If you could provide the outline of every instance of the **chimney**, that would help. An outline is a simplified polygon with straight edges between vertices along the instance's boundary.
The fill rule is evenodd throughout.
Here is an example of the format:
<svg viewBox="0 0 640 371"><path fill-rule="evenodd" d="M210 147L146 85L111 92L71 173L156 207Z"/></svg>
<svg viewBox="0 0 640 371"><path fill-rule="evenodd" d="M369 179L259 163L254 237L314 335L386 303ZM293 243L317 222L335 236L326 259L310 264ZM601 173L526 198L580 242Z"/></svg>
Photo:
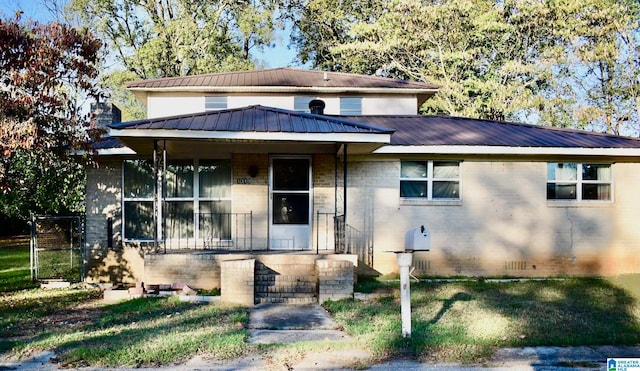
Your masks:
<svg viewBox="0 0 640 371"><path fill-rule="evenodd" d="M316 99L309 101L309 108L311 113L314 114L324 115L325 102L321 100L317 99Z"/></svg>
<svg viewBox="0 0 640 371"><path fill-rule="evenodd" d="M109 102L95 102L97 103L92 103L90 108L92 113L95 115L95 121L96 127L108 131L108 125L113 123L117 123L121 122L121 113L120 109L116 106Z"/></svg>

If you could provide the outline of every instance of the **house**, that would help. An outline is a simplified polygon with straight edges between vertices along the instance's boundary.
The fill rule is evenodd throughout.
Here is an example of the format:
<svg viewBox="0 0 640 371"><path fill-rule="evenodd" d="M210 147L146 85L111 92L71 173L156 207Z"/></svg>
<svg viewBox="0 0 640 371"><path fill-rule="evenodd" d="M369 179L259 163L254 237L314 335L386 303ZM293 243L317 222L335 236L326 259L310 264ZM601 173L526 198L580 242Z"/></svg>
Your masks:
<svg viewBox="0 0 640 371"><path fill-rule="evenodd" d="M110 135L95 145L100 165L87 172L87 241L90 279L131 282L186 282L200 288L225 287L243 302L278 301L267 294L285 297L289 289L277 285L305 287L287 298L310 300L341 297L347 291L337 283L364 268L383 274L397 272L394 250L402 249L405 231L423 225L431 231L431 251L415 253L414 262L417 274L436 276L496 276L614 275L640 271L640 229L635 225L640 215L640 140L573 130L455 117L417 115L420 105L438 91L436 85L369 76L285 68L137 81L126 85L148 108L148 119L108 125Z"/></svg>

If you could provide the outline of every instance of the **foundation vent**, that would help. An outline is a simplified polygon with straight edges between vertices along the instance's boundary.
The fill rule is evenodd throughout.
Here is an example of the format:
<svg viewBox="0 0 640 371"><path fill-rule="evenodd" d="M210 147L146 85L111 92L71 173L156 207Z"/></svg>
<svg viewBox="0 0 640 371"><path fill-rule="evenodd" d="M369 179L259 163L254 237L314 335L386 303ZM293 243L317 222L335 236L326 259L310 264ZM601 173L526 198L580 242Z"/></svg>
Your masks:
<svg viewBox="0 0 640 371"><path fill-rule="evenodd" d="M527 269L527 265L526 261L506 261L505 264L504 269L508 271L521 270L525 270Z"/></svg>
<svg viewBox="0 0 640 371"><path fill-rule="evenodd" d="M421 259L417 259L415 260L414 261L414 266L417 271L425 272L431 270L431 261L429 260Z"/></svg>

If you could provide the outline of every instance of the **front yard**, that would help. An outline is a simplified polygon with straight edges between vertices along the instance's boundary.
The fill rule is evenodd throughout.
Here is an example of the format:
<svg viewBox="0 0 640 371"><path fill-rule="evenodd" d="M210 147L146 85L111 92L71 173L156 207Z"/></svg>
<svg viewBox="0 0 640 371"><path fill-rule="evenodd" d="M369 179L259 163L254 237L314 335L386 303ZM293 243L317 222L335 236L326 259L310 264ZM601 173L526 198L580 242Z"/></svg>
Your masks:
<svg viewBox="0 0 640 371"><path fill-rule="evenodd" d="M283 360L282 354L325 352L334 349L365 349L375 356L371 362L390 358L407 357L428 361L480 362L489 357L496 348L508 346L626 344L640 344L640 306L636 297L610 280L581 278L558 280L497 283L474 281L412 284L412 339L402 339L398 282L377 280L361 282L360 290L382 293L377 299L366 301L343 300L325 305L338 323L354 340L341 343L315 343L287 345L256 345L247 343L248 309L243 307L208 304L181 303L171 298L139 299L112 305L102 304L98 290L79 285L72 289L46 290L35 288L30 281L28 246L2 246L0 253L0 355L23 356L39 350L54 349L60 363L66 366L152 366L179 363L196 355L225 360L252 354L261 354L272 359Z"/></svg>

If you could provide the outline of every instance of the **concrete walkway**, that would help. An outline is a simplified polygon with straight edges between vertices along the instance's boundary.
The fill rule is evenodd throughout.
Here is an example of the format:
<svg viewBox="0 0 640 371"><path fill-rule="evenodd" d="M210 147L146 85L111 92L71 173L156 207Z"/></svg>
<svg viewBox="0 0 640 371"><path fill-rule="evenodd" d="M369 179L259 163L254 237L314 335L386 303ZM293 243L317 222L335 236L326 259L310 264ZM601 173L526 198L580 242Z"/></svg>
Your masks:
<svg viewBox="0 0 640 371"><path fill-rule="evenodd" d="M287 343L317 341L339 341L351 339L348 335L340 330L327 311L318 304L295 305L279 304L261 304L251 309L248 327L251 337L249 343Z"/></svg>

